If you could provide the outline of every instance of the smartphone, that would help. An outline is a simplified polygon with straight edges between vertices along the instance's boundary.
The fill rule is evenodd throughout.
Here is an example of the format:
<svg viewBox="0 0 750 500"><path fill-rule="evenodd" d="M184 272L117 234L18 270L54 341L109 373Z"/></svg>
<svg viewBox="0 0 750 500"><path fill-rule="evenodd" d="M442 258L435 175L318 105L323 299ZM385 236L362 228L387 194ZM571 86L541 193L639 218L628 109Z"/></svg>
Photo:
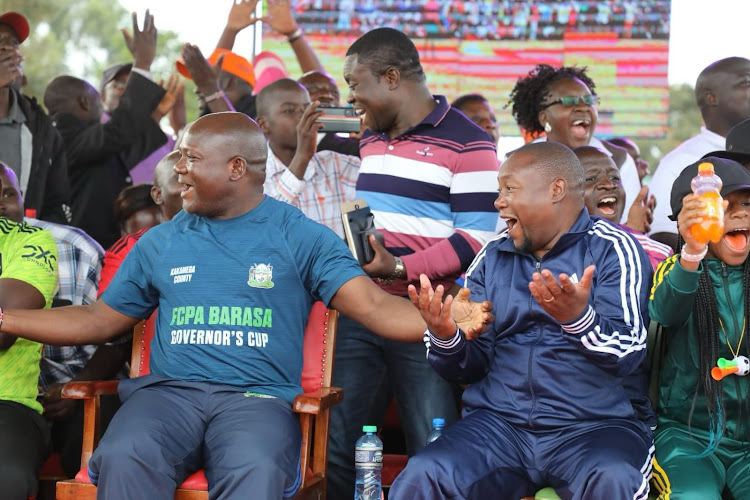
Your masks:
<svg viewBox="0 0 750 500"><path fill-rule="evenodd" d="M351 132L360 132L360 117L353 108L345 107L319 107L318 110L323 112L323 115L318 118L317 122L325 124L321 132L328 133Z"/></svg>

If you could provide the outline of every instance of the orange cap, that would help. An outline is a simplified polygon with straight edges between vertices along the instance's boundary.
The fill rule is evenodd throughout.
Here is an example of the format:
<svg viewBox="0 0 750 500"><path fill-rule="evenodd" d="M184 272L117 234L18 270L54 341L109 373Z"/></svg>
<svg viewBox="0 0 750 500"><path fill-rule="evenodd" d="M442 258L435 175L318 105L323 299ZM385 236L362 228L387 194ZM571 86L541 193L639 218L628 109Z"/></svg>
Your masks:
<svg viewBox="0 0 750 500"><path fill-rule="evenodd" d="M213 66L217 64L220 55L224 54L222 62L221 70L225 71L243 80L255 88L256 82L253 65L246 59L233 52L226 49L216 48L208 59L209 64ZM192 79L182 57L175 62L177 71L186 78Z"/></svg>

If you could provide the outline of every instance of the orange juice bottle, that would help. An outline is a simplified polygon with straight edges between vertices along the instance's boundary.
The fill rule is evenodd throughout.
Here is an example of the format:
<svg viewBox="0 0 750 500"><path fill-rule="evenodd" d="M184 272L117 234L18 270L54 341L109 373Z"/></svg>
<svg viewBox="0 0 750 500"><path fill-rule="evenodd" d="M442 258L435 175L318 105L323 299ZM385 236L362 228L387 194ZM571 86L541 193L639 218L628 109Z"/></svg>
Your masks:
<svg viewBox="0 0 750 500"><path fill-rule="evenodd" d="M708 162L704 162L698 165L698 174L691 182L692 191L700 197L707 205L702 222L694 224L690 228L692 236L700 243L707 243L709 240L715 243L719 242L723 234L724 226L723 220L724 216L723 204L723 200L720 193L722 186L722 182L720 177L714 173L714 168L712 164Z"/></svg>

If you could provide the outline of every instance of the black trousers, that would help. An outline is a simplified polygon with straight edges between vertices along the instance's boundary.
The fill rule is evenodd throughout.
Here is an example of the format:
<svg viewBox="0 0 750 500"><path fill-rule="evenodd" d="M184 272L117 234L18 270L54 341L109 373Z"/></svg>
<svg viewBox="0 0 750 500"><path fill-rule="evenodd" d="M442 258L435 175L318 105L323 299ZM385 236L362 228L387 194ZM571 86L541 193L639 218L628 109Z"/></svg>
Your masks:
<svg viewBox="0 0 750 500"><path fill-rule="evenodd" d="M2 484L2 498L8 500L24 500L36 494L38 485L38 475L39 469L50 452L50 432L49 425L39 413L24 405L9 401L0 401L0 484Z"/></svg>

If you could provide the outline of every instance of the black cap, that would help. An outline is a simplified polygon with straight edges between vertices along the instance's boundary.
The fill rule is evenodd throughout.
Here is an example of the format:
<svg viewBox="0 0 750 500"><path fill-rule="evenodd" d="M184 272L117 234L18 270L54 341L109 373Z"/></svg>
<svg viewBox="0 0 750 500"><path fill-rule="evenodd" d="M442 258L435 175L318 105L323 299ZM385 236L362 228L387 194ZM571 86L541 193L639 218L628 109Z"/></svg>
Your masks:
<svg viewBox="0 0 750 500"><path fill-rule="evenodd" d="M682 201L685 196L692 192L691 183L692 179L698 175L698 166L702 163L708 162L712 164L714 168L714 173L721 178L723 185L720 193L723 197L735 191L743 189L750 189L750 173L744 166L737 162L729 159L713 157L706 157L686 167L680 174L674 182L671 193L671 202L672 214L669 219L677 221L677 215L682 207Z"/></svg>
<svg viewBox="0 0 750 500"><path fill-rule="evenodd" d="M107 68L103 71L99 89L100 93L103 92L105 86L110 82L116 78L121 74L132 70L132 63L119 63L111 66Z"/></svg>
<svg viewBox="0 0 750 500"><path fill-rule="evenodd" d="M744 164L750 160L750 119L746 119L738 124L731 128L727 135L725 144L726 148L725 151L716 151L706 154L703 158L710 156L730 159Z"/></svg>

